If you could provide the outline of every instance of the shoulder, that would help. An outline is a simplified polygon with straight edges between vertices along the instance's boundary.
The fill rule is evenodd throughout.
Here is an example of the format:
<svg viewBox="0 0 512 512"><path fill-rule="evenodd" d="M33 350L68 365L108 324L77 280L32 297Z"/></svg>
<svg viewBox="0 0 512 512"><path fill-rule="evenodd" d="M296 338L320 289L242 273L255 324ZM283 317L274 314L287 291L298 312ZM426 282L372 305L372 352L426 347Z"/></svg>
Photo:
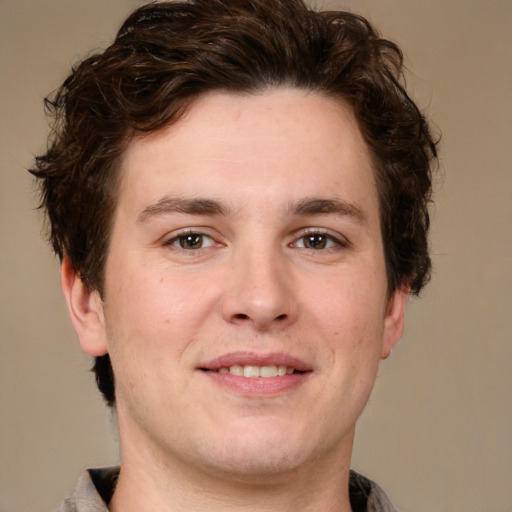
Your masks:
<svg viewBox="0 0 512 512"><path fill-rule="evenodd" d="M350 471L349 492L351 505L354 512L398 512L381 487L373 481L354 471Z"/></svg>
<svg viewBox="0 0 512 512"><path fill-rule="evenodd" d="M106 468L89 469L81 475L73 492L61 505L55 512L108 512L107 505L111 498L115 488L119 472L119 467L110 467Z"/></svg>

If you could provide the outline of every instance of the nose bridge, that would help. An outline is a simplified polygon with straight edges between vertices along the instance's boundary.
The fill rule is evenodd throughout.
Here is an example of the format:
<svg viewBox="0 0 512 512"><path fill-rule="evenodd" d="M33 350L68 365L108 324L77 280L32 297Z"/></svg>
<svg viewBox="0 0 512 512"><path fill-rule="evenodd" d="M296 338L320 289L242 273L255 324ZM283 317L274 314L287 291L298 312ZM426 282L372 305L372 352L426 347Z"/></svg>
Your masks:
<svg viewBox="0 0 512 512"><path fill-rule="evenodd" d="M279 245L271 241L271 237L258 237L257 239L249 240L234 249L232 255L231 268L228 272L227 280L224 292L223 309L225 320L237 323L250 323L258 329L265 330L276 324L280 325L293 321L296 313L296 303L292 288L291 277L287 268L286 259Z"/></svg>

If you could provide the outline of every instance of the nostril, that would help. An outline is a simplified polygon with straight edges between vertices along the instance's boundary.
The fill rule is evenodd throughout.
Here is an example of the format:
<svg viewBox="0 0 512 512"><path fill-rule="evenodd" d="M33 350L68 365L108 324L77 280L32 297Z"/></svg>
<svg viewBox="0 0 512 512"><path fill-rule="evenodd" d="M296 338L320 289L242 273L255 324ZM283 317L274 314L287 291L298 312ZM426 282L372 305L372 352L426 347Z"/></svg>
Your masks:
<svg viewBox="0 0 512 512"><path fill-rule="evenodd" d="M235 318L239 320L245 320L249 318L247 314L244 314L240 313L235 315Z"/></svg>
<svg viewBox="0 0 512 512"><path fill-rule="evenodd" d="M282 314L278 316L277 315L276 320L284 320L288 317L287 316L286 314Z"/></svg>

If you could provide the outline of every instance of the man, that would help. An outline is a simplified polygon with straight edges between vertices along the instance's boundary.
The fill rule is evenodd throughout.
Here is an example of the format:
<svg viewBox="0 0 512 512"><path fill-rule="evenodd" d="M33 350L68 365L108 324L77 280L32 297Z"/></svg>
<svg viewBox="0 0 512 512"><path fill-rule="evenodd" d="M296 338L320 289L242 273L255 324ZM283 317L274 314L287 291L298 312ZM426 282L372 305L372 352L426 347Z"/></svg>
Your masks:
<svg viewBox="0 0 512 512"><path fill-rule="evenodd" d="M119 426L121 467L87 471L60 511L194 511L198 510L393 511L393 507L379 486L349 470L356 421L370 395L380 360L388 356L402 334L406 297L418 293L429 278L430 261L427 250L428 206L431 190L430 165L436 151L425 120L400 84L401 52L394 44L380 38L365 20L349 13L314 13L298 0L208 0L193 2L163 2L142 7L126 20L115 41L104 53L90 57L76 68L49 104L57 118L49 151L37 159L33 173L39 178L53 246L62 261L62 286L71 318L84 352L95 357L96 381L108 404L115 407Z"/></svg>

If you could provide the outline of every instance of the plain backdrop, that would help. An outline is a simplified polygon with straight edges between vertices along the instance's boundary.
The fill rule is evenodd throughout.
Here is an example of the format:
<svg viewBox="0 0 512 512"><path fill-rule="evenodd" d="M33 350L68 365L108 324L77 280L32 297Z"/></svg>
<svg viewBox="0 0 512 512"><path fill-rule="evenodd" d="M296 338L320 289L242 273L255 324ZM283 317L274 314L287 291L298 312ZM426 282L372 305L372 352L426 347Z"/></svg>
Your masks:
<svg viewBox="0 0 512 512"><path fill-rule="evenodd" d="M511 333L512 245L511 94L512 2L508 0L335 0L317 5L350 9L368 16L386 36L400 43L407 57L409 89L442 133L440 175L436 181L436 204L433 209L432 250L435 269L432 282L421 299L409 303L406 333L390 359L382 364L372 398L360 421L352 466L380 483L403 512L511 512L512 506L512 344ZM117 462L116 430L88 371L91 362L82 355L69 322L59 287L58 264L41 235L42 226L30 177L25 169L30 166L33 155L44 149L47 130L41 99L61 83L72 64L92 50L106 47L127 14L142 2L129 0L0 0L0 132L0 321L0 512L52 510L73 486L80 472L87 467Z"/></svg>

